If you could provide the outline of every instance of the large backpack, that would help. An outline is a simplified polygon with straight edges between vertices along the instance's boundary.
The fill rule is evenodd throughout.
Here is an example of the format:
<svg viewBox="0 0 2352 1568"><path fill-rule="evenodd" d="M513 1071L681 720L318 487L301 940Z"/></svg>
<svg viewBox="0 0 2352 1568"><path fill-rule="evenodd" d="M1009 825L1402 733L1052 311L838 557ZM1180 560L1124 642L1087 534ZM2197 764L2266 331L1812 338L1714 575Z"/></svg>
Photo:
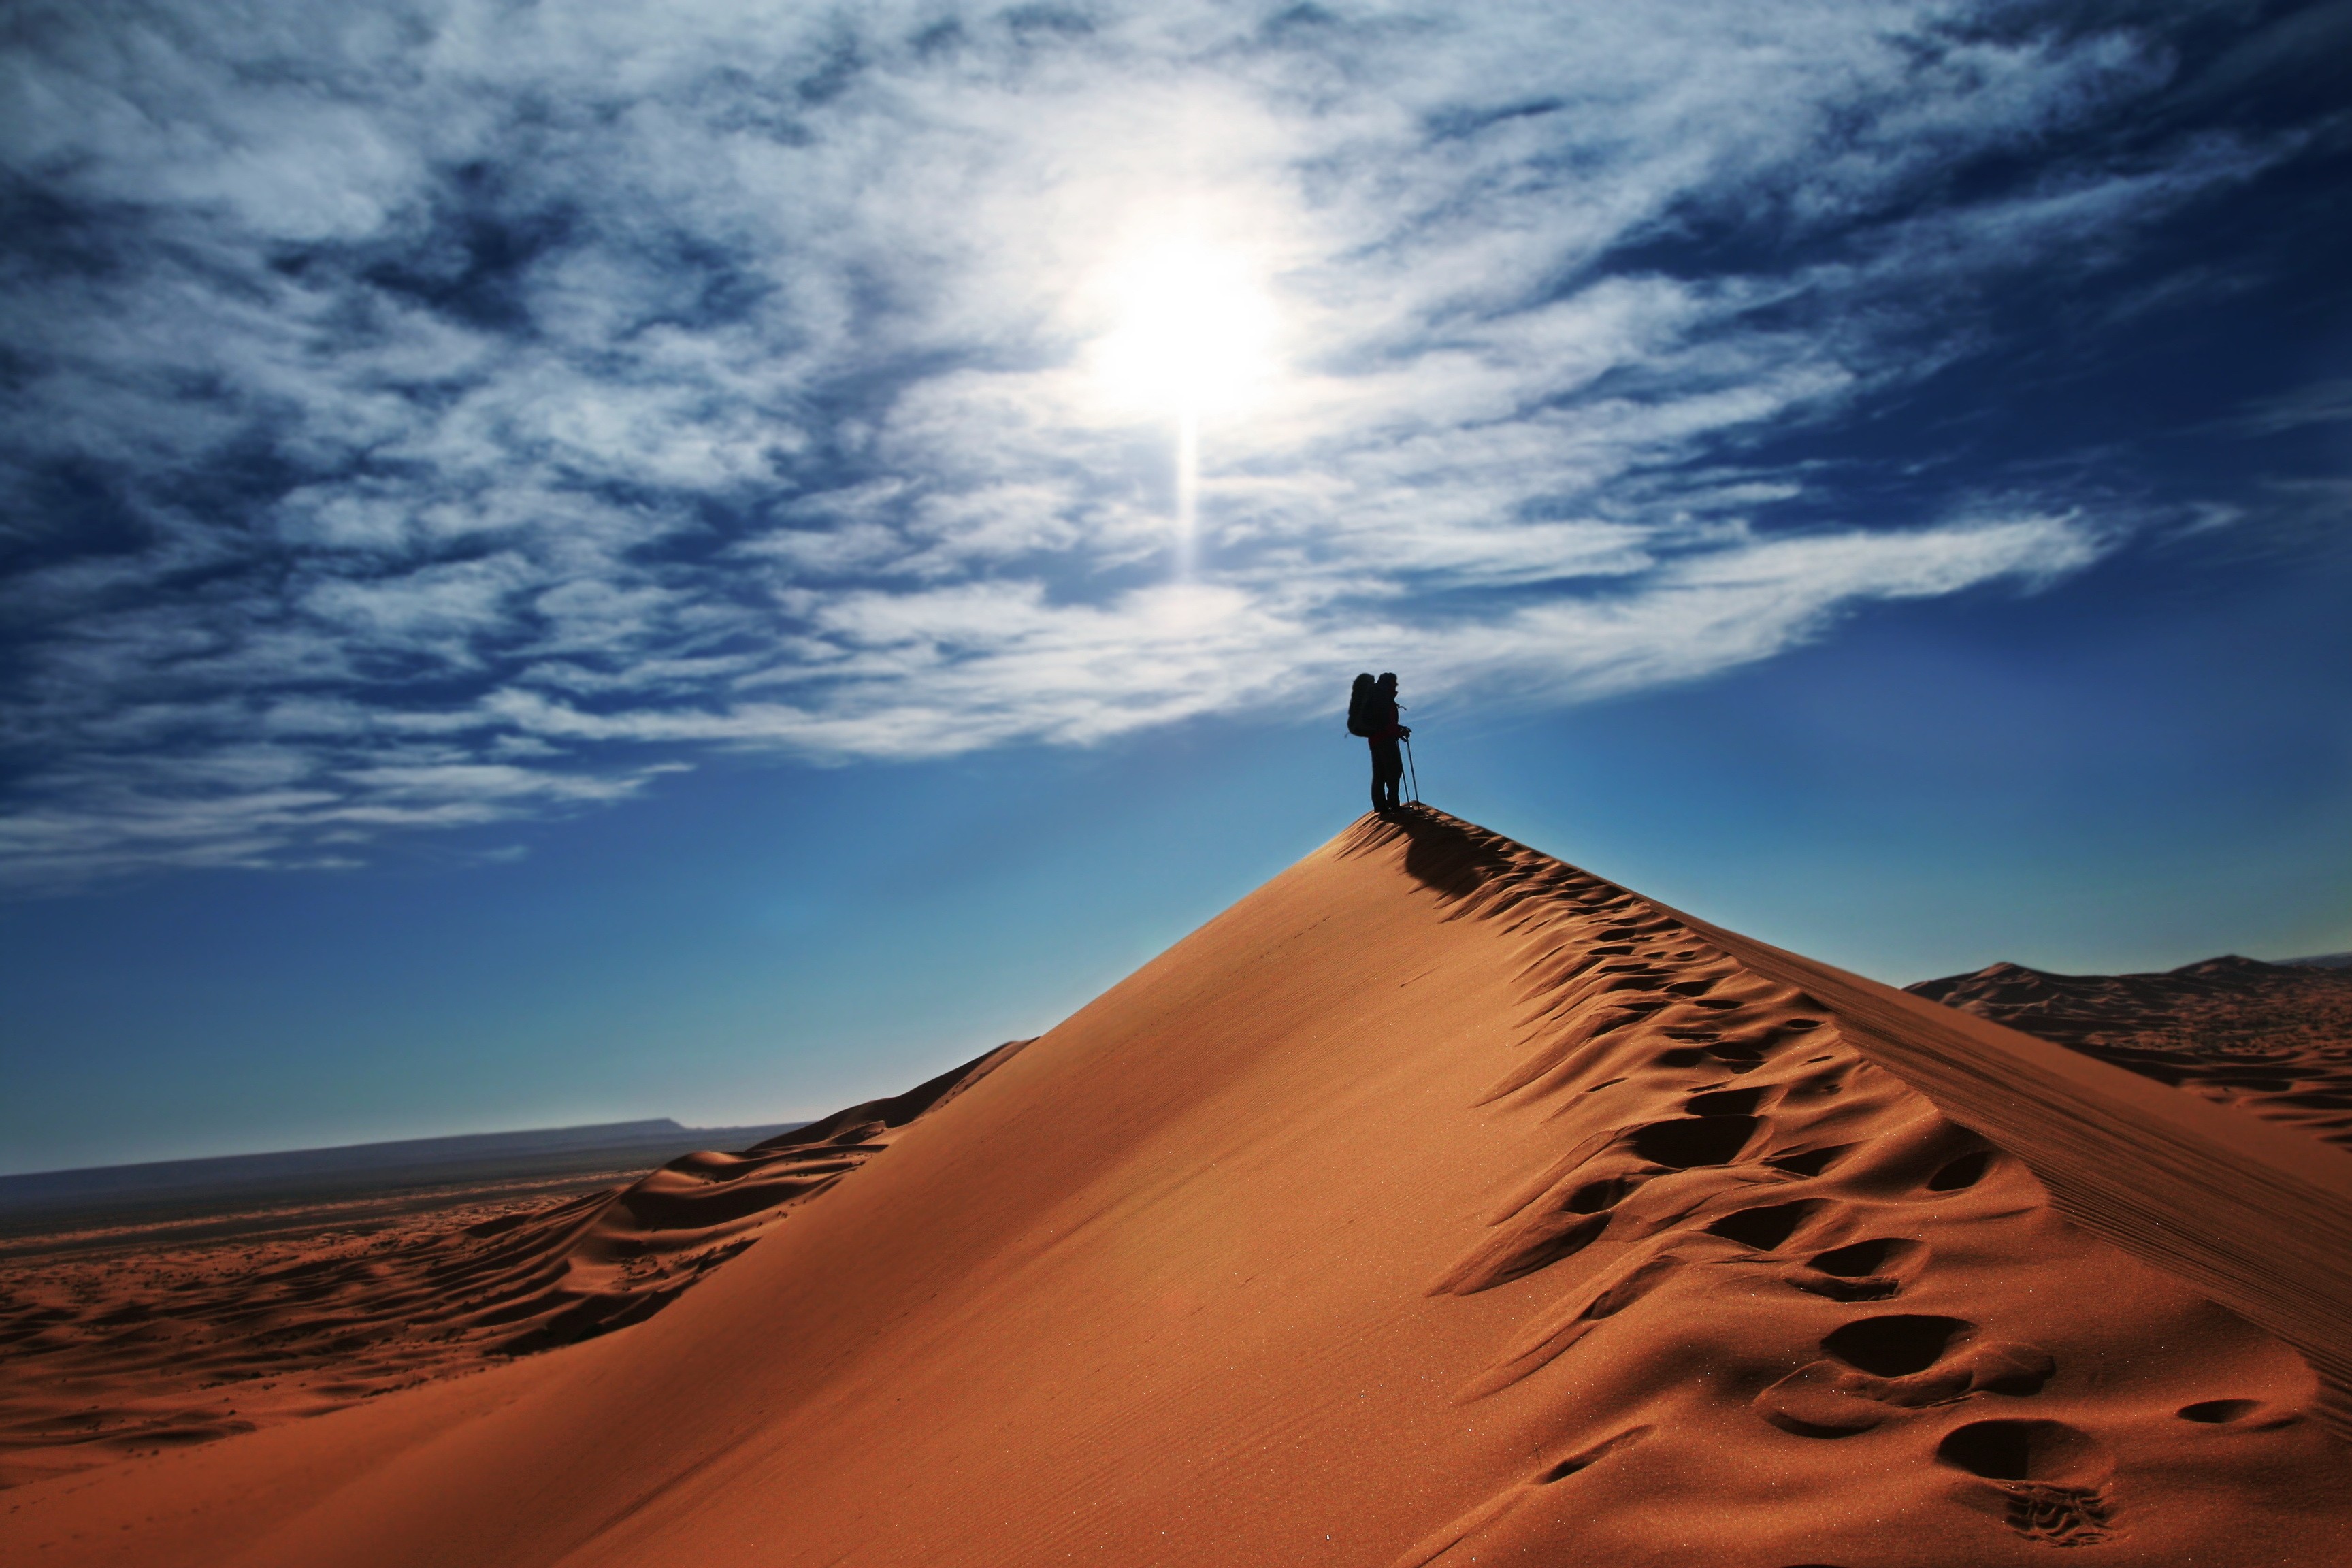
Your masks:
<svg viewBox="0 0 2352 1568"><path fill-rule="evenodd" d="M1372 675L1367 672L1356 677L1352 685L1347 721L1347 731L1352 735L1369 738L1372 732L1370 710L1376 694L1376 684Z"/></svg>

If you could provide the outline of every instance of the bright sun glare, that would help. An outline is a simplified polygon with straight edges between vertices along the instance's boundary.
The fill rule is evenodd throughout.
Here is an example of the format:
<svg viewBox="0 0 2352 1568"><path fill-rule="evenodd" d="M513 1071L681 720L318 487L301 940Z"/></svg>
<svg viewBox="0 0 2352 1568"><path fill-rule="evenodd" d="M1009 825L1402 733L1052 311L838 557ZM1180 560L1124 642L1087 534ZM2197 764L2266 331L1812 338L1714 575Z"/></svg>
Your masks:
<svg viewBox="0 0 2352 1568"><path fill-rule="evenodd" d="M1139 250L1111 279L1118 322L1098 346L1097 372L1116 402L1157 417L1173 416L1176 423L1175 478L1177 569L1180 576L1191 574L1197 526L1201 430L1203 418L1245 413L1271 380L1274 310L1246 254L1191 241L1173 241Z"/></svg>
<svg viewBox="0 0 2352 1568"><path fill-rule="evenodd" d="M1240 412L1253 401L1268 376L1274 310L1245 255L1198 243L1177 241L1145 249L1118 271L1113 281L1118 323L1100 345L1100 372L1118 400L1153 412L1196 417Z"/></svg>

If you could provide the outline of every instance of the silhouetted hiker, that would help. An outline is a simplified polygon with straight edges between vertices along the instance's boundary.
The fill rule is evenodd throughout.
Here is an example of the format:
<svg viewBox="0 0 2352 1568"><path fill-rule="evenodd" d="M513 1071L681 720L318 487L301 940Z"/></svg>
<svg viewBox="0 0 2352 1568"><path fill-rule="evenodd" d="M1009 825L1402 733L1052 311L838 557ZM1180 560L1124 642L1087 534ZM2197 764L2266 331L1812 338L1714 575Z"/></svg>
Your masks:
<svg viewBox="0 0 2352 1568"><path fill-rule="evenodd" d="M1398 742L1412 732L1399 721L1400 708L1396 700L1398 679L1394 673L1384 673L1376 680L1369 673L1358 675L1352 686L1348 727L1350 732L1368 739L1372 763L1371 799L1375 812L1399 808L1399 787L1404 767Z"/></svg>

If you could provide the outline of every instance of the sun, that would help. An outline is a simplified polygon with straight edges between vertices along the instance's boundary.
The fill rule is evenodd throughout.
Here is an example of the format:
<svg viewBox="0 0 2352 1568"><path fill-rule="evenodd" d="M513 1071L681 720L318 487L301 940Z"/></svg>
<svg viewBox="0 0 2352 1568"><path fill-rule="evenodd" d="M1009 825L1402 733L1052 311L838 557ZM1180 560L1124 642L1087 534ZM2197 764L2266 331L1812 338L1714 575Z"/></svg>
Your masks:
<svg viewBox="0 0 2352 1568"><path fill-rule="evenodd" d="M1174 564L1179 579L1192 576L1196 565L1203 428L1252 412L1265 402L1275 380L1276 311L1258 259L1248 249L1165 234L1135 246L1097 277L1097 298L1108 307L1108 328L1093 344L1094 373L1111 411L1174 426Z"/></svg>
<svg viewBox="0 0 2352 1568"><path fill-rule="evenodd" d="M1113 269L1109 282L1116 323L1097 345L1097 373L1115 400L1139 412L1193 418L1244 412L1260 397L1271 377L1275 311L1251 257L1243 250L1178 238L1143 247Z"/></svg>

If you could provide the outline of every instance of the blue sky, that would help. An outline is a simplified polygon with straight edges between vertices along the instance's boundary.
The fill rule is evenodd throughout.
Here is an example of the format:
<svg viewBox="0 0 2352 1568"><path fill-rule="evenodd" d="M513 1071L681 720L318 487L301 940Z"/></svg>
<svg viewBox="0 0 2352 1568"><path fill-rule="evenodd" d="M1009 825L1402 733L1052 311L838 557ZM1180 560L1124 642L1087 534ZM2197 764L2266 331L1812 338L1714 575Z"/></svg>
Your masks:
<svg viewBox="0 0 2352 1568"><path fill-rule="evenodd" d="M5 1170L647 1114L711 1124L819 1112L1041 1028L1345 823L1363 762L1333 714L1355 669L1401 671L1433 800L1711 918L1897 982L2011 959L2084 970L2352 948L2352 310L2351 2L2300 5L1718 5L1013 6L80 5L16 8L0 79L0 932Z"/></svg>

